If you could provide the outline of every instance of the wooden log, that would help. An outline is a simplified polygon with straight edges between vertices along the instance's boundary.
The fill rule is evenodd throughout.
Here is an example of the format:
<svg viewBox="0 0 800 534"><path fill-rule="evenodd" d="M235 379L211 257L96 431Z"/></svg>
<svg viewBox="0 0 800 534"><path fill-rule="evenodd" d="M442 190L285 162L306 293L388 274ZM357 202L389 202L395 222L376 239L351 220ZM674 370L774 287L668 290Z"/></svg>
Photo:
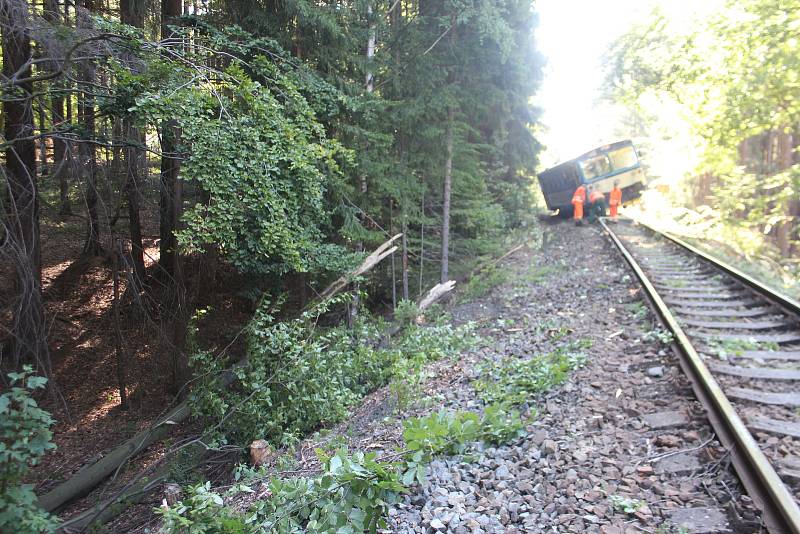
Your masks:
<svg viewBox="0 0 800 534"><path fill-rule="evenodd" d="M85 495L114 472L129 459L143 450L153 443L167 436L176 425L186 420L190 414L188 402L184 401L150 428L137 434L116 448L96 462L80 470L68 480L39 497L39 506L48 511L53 511L67 502Z"/></svg>

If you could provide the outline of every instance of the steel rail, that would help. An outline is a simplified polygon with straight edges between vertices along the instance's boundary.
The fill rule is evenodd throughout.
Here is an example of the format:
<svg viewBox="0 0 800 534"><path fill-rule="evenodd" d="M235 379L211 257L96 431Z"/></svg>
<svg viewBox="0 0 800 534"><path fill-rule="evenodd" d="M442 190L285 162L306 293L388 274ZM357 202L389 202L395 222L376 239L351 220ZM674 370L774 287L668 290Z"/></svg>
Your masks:
<svg viewBox="0 0 800 534"><path fill-rule="evenodd" d="M783 309L790 314L800 316L800 302L763 283L751 276L723 261L703 251L672 234L658 230L651 226L640 221L636 220L635 222L655 233L664 237L688 251L708 262L715 267L725 272L756 291L769 300Z"/></svg>
<svg viewBox="0 0 800 534"><path fill-rule="evenodd" d="M719 440L729 452L735 469L747 492L762 513L762 520L769 531L774 534L800 534L800 511L793 497L781 480L738 415L674 316L633 256L606 223L601 218L600 223L632 269L642 285L656 313L673 334L681 366L690 381L696 396L706 409L708 418Z"/></svg>

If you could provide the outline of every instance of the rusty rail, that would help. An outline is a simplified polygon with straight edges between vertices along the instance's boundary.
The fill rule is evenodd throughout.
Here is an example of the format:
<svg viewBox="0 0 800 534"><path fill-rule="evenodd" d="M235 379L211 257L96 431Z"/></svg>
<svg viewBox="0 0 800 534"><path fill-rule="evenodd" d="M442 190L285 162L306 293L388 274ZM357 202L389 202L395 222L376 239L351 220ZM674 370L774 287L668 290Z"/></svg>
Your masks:
<svg viewBox="0 0 800 534"><path fill-rule="evenodd" d="M673 334L681 366L687 376L698 399L706 409L709 420L720 441L729 451L735 469L749 495L761 511L764 523L768 530L775 534L791 533L800 534L800 510L790 493L738 415L667 305L635 259L607 224L601 219L601 224L634 272L641 283L656 313ZM662 235L747 284L783 307L800 311L800 306L787 297L777 294L771 289L734 268L721 262L689 245L649 227L644 226L659 235Z"/></svg>

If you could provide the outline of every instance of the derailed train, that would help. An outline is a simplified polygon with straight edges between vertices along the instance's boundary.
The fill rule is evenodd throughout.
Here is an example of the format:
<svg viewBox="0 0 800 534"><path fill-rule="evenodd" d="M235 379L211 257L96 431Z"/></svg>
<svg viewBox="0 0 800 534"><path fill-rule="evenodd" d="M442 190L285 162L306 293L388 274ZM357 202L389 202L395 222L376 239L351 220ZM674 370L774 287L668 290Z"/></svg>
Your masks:
<svg viewBox="0 0 800 534"><path fill-rule="evenodd" d="M572 212L571 198L579 185L593 184L600 191L607 195L611 190L614 182L618 180L622 193L623 202L638 198L645 185L645 176L636 150L631 140L626 140L599 147L578 157L548 169L537 175L548 209L557 210L564 216L569 216Z"/></svg>

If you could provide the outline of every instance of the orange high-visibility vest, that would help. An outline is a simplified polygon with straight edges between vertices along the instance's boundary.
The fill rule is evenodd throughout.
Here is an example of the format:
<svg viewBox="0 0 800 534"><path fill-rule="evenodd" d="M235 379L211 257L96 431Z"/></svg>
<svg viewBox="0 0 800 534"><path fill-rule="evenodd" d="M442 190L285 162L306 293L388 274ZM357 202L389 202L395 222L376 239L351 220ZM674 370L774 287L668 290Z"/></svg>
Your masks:
<svg viewBox="0 0 800 534"><path fill-rule="evenodd" d="M586 191L583 185L580 185L575 191L572 198L572 204L583 204L586 199Z"/></svg>
<svg viewBox="0 0 800 534"><path fill-rule="evenodd" d="M611 206L617 206L621 204L622 195L622 191L616 186L610 193L609 204Z"/></svg>
<svg viewBox="0 0 800 534"><path fill-rule="evenodd" d="M593 203L599 200L604 199L604 195L602 192L594 190L591 194L589 199L591 203Z"/></svg>

